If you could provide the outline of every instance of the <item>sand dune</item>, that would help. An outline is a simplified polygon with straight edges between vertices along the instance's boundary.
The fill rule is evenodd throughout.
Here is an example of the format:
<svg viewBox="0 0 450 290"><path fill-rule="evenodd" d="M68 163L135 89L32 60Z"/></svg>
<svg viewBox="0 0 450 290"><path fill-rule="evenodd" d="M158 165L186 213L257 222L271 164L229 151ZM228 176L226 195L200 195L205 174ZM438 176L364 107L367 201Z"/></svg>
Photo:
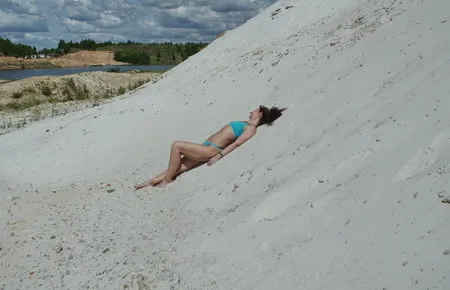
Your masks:
<svg viewBox="0 0 450 290"><path fill-rule="evenodd" d="M0 136L1 227L0 276L4 289L285 289L450 289L450 247L450 205L444 202L449 195L450 151L450 88L448 81L450 74L450 2L442 0L428 1L292 0L277 2L243 25L226 33L200 52L165 74L161 80L126 98L54 119L37 122L23 129ZM176 140L200 142L229 121L246 119L249 111L260 104L288 106L286 113L271 127L261 128L253 139L211 167L200 167L182 176L167 188L133 191L133 185L166 168L171 143Z"/></svg>

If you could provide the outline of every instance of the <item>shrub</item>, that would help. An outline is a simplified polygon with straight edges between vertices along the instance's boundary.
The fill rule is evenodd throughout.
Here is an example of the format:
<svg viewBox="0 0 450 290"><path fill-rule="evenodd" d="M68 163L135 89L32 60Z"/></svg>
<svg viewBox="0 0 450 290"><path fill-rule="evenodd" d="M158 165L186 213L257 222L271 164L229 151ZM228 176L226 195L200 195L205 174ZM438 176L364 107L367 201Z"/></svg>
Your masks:
<svg viewBox="0 0 450 290"><path fill-rule="evenodd" d="M20 99L23 95L23 93L21 92L15 92L10 96L14 99Z"/></svg>
<svg viewBox="0 0 450 290"><path fill-rule="evenodd" d="M65 87L64 87L62 92L64 96L64 100L67 101L80 100L84 100L88 98L90 93L89 89L88 89L86 83L85 85L84 83L82 87L77 87L74 80L71 78L67 79L65 79L64 82Z"/></svg>
<svg viewBox="0 0 450 290"><path fill-rule="evenodd" d="M41 87L41 90L42 94L48 97L49 96L51 96L52 92L49 86L47 85L43 85L45 86Z"/></svg>
<svg viewBox="0 0 450 290"><path fill-rule="evenodd" d="M120 72L120 68L116 67L113 67L107 70L109 72Z"/></svg>
<svg viewBox="0 0 450 290"><path fill-rule="evenodd" d="M133 90L139 87L149 81L149 79L145 80L146 79L141 79L137 80L137 81L133 83L129 83L128 88L129 90Z"/></svg>
<svg viewBox="0 0 450 290"><path fill-rule="evenodd" d="M33 94L35 93L35 89L32 87L28 87L24 89L23 88L23 93L28 93Z"/></svg>
<svg viewBox="0 0 450 290"><path fill-rule="evenodd" d="M73 91L77 90L76 89L76 85L74 80L72 79L74 78L68 78L70 79L65 79L65 83L67 87Z"/></svg>
<svg viewBox="0 0 450 290"><path fill-rule="evenodd" d="M90 93L88 89L86 84L84 84L82 89L78 88L76 88L75 92L75 96L77 100L84 100L88 98L89 98L89 93Z"/></svg>
<svg viewBox="0 0 450 290"><path fill-rule="evenodd" d="M5 105L6 108L9 109L17 110L21 108L21 106L20 102L14 101L15 102L11 102Z"/></svg>

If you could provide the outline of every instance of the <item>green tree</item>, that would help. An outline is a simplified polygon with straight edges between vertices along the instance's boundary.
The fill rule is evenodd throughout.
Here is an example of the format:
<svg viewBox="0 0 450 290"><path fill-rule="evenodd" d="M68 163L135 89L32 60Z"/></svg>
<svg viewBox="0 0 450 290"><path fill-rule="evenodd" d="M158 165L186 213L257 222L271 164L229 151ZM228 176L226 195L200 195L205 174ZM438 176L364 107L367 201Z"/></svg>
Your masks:
<svg viewBox="0 0 450 290"><path fill-rule="evenodd" d="M57 48L60 49L64 49L66 46L66 42L62 39L60 39L58 43L58 44Z"/></svg>
<svg viewBox="0 0 450 290"><path fill-rule="evenodd" d="M22 57L36 53L36 49L30 46L22 44L16 44L12 43L9 39L6 39L0 38L0 52L5 55L8 56Z"/></svg>
<svg viewBox="0 0 450 290"><path fill-rule="evenodd" d="M81 49L88 50L96 50L96 42L94 40L88 39L84 39L86 40L82 40L79 44L79 46Z"/></svg>
<svg viewBox="0 0 450 290"><path fill-rule="evenodd" d="M159 63L161 58L161 53L159 50L156 55L157 59L157 61L156 59L157 63Z"/></svg>
<svg viewBox="0 0 450 290"><path fill-rule="evenodd" d="M128 50L119 50L114 53L114 59L118 61L130 63L138 65L146 65L150 64L150 56L147 52L143 51L137 51L130 49L126 49Z"/></svg>

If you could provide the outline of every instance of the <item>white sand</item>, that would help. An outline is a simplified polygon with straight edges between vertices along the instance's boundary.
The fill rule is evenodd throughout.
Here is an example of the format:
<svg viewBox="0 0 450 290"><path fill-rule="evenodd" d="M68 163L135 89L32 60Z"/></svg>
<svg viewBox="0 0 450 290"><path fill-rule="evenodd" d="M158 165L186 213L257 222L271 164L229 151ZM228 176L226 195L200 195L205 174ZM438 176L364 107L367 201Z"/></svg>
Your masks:
<svg viewBox="0 0 450 290"><path fill-rule="evenodd" d="M24 129L0 136L1 227L0 252L0 288L9 289L187 289L450 289L450 205L441 202L450 192L450 2L446 0L422 1L294 0L278 2L240 27L227 33L201 52L167 73L163 79L126 98L60 118L38 122ZM246 120L249 111L260 104L289 106L288 112L271 127L261 128L255 138L212 167L200 167L182 176L167 189L146 189L134 192L133 185L165 169L171 143L176 140L200 142L230 120ZM112 184L116 190L107 194L101 182ZM279 8L280 12L272 18L271 13Z"/></svg>

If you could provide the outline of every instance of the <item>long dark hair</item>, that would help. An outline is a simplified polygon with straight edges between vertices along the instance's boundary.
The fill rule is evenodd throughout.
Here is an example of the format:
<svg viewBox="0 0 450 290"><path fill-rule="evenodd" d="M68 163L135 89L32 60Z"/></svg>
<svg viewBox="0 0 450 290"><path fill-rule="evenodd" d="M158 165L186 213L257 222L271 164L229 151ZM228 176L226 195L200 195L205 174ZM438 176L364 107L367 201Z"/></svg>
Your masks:
<svg viewBox="0 0 450 290"><path fill-rule="evenodd" d="M275 120L279 118L282 114L283 111L287 109L288 108L279 108L275 106L273 106L269 109L268 107L261 105L259 107L259 111L263 113L259 121L258 126L264 125L268 125L271 126Z"/></svg>

